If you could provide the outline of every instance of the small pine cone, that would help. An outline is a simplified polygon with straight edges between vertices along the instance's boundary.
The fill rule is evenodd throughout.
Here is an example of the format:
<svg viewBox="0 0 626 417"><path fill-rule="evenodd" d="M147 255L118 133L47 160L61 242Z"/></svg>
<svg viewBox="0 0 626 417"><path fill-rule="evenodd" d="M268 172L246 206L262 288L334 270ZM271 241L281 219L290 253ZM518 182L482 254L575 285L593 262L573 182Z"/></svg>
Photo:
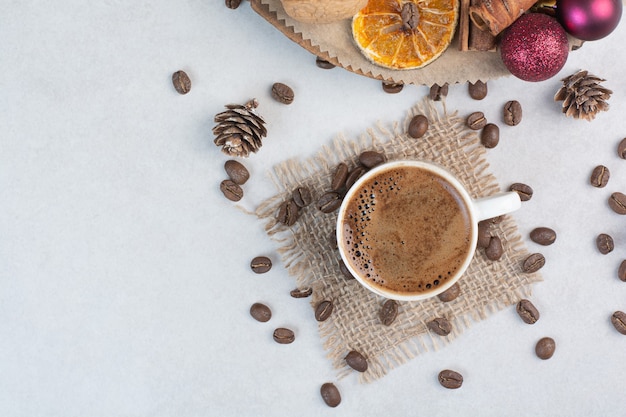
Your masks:
<svg viewBox="0 0 626 417"><path fill-rule="evenodd" d="M554 101L563 101L562 110L566 116L589 121L593 120L598 112L608 110L610 105L606 102L611 97L612 91L603 87L599 84L605 80L590 74L586 71L581 70L563 79L563 85L554 96Z"/></svg>
<svg viewBox="0 0 626 417"><path fill-rule="evenodd" d="M262 145L262 138L267 135L267 131L264 125L266 121L254 111L258 104L257 99L252 99L244 105L232 104L226 105L227 110L216 115L214 120L217 124L212 130L215 137L214 142L217 146L221 146L224 153L230 156L248 157L251 152L255 154Z"/></svg>

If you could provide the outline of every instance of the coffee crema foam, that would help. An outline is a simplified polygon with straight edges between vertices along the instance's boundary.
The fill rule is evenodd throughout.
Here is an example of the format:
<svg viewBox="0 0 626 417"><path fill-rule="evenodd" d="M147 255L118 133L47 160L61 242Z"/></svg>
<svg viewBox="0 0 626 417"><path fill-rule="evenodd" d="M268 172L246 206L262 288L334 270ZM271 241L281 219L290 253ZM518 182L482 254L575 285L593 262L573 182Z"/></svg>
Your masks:
<svg viewBox="0 0 626 417"><path fill-rule="evenodd" d="M347 204L343 220L344 252L351 267L365 280L387 292L402 294L430 292L455 275L466 259L471 249L472 226L468 207L459 192L444 178L429 170L413 166L402 166L384 170L359 185L359 189L351 190L352 198Z"/></svg>

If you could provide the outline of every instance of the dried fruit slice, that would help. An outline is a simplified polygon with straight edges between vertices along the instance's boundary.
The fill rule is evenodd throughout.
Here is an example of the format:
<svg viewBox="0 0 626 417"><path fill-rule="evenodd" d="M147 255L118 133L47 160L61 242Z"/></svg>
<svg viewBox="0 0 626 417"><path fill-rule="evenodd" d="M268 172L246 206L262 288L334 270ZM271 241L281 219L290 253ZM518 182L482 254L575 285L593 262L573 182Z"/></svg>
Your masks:
<svg viewBox="0 0 626 417"><path fill-rule="evenodd" d="M423 67L437 58L447 49L451 42L455 31L458 14L459 0L369 0L367 6L354 16L352 24L353 37L358 47L370 61L381 66L393 69L413 69Z"/></svg>

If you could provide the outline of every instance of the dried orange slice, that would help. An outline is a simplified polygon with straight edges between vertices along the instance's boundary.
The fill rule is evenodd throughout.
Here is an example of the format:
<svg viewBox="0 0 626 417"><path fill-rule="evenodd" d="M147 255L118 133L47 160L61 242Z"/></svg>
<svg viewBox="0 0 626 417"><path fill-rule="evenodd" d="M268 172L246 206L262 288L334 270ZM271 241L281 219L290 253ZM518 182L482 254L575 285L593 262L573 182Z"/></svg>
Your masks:
<svg viewBox="0 0 626 417"><path fill-rule="evenodd" d="M352 26L353 37L360 49L370 61L381 66L394 69L413 69L423 67L437 58L444 52L451 43L455 30L458 16L459 0L369 0L368 5L353 17Z"/></svg>

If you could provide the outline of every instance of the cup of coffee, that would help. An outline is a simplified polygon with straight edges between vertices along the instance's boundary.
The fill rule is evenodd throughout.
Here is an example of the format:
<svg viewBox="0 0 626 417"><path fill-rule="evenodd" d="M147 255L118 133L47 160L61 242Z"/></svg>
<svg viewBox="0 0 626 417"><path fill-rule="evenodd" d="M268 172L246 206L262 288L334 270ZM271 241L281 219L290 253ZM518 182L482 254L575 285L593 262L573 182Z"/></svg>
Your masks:
<svg viewBox="0 0 626 417"><path fill-rule="evenodd" d="M360 178L348 191L339 210L337 225L337 241L342 259L349 271L364 287L384 297L397 300L422 300L439 294L453 285L463 274L472 260L477 244L478 222L517 210L522 204L517 192L506 192L483 198L473 199L460 181L444 168L429 162L404 160L389 162L375 167Z"/></svg>

